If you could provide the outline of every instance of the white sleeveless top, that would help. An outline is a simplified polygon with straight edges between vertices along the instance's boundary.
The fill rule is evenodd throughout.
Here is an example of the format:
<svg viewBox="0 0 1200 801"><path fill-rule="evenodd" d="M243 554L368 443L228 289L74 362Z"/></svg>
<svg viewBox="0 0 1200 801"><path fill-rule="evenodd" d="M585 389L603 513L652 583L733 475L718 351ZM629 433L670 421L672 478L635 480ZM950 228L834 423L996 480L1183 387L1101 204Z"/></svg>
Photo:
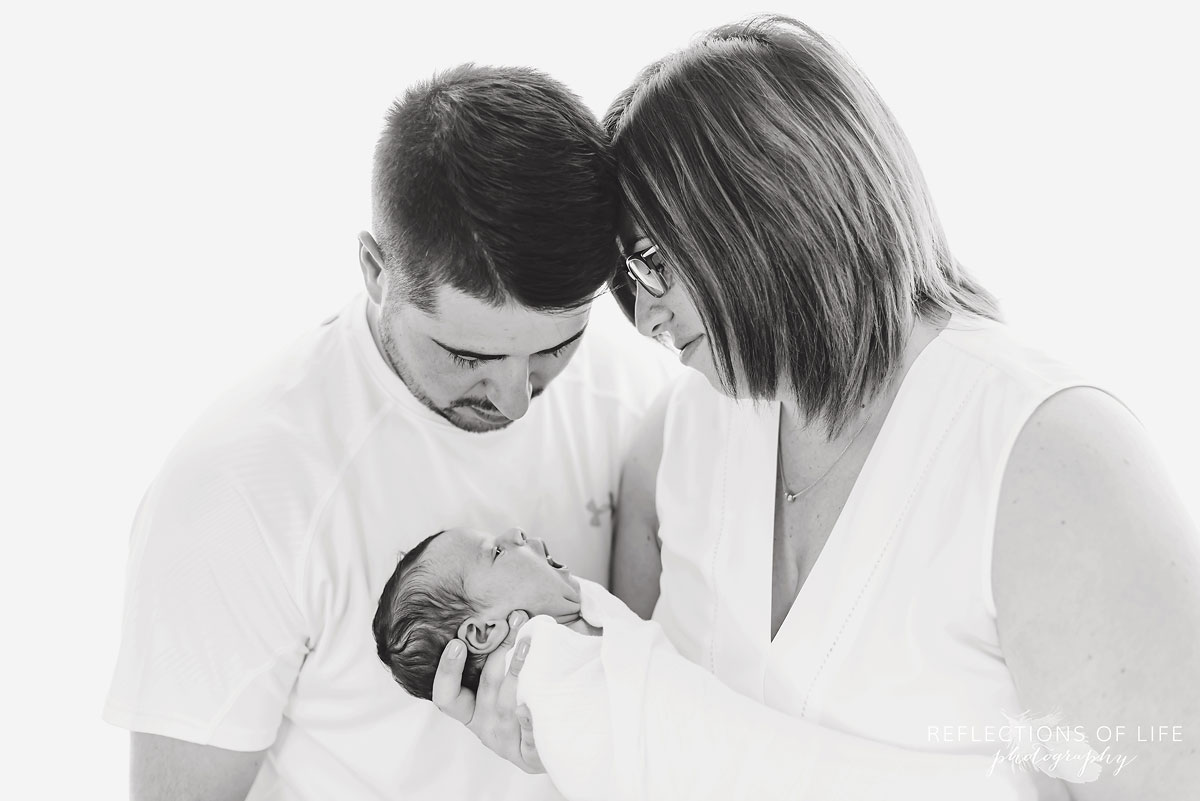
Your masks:
<svg viewBox="0 0 1200 801"><path fill-rule="evenodd" d="M955 316L912 364L836 524L773 642L770 635L772 558L779 404L733 401L717 393L699 373L678 383L667 414L657 496L662 546L661 595L654 614L682 653L752 700L844 732L916 750L993 755L1008 744L997 740L997 729L1023 712L998 640L991 580L992 546L999 492L1010 451L1028 418L1051 394L1085 383L1061 365L1014 341L1003 324ZM1041 799L1067 798L1061 781L1034 776Z"/></svg>

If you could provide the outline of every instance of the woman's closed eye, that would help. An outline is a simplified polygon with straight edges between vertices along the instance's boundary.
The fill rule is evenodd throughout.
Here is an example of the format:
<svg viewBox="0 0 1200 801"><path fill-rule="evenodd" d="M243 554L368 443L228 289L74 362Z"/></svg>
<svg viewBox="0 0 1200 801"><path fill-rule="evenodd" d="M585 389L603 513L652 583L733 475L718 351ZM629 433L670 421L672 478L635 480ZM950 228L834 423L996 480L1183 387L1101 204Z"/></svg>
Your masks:
<svg viewBox="0 0 1200 801"><path fill-rule="evenodd" d="M654 253L646 255L645 259L650 266L661 273L665 273L668 268L667 262L660 251L656 250Z"/></svg>

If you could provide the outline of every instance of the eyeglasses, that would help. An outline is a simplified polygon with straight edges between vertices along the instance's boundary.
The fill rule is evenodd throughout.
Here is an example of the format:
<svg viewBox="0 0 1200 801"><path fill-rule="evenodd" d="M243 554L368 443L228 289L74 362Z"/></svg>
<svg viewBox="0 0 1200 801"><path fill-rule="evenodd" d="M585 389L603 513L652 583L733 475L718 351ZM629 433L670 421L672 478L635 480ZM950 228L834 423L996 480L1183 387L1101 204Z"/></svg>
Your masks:
<svg viewBox="0 0 1200 801"><path fill-rule="evenodd" d="M655 298L660 298L664 296L670 287L665 270L666 265L659 253L656 245L651 245L626 257L625 261L628 275L642 288Z"/></svg>

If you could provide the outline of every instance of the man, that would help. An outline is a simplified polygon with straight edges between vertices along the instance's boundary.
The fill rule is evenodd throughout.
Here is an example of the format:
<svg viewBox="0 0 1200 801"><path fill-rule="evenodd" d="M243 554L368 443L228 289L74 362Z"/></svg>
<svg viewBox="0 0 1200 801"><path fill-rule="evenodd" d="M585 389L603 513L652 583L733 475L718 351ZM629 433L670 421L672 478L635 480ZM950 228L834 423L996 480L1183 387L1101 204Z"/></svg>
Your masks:
<svg viewBox="0 0 1200 801"><path fill-rule="evenodd" d="M618 262L616 186L601 131L589 112L563 86L532 70L461 67L412 89L391 111L375 153L373 234L360 234L359 260L367 291L205 415L171 455L139 509L132 540L122 645L104 717L132 731L132 787L134 798L414 799L555 797L545 776L528 776L485 750L470 730L397 686L375 656L370 624L380 592L401 551L448 526L521 527L549 541L557 558L584 577L607 582L614 506L622 462L642 413L669 373L669 360L625 326L589 325L591 302Z"/></svg>

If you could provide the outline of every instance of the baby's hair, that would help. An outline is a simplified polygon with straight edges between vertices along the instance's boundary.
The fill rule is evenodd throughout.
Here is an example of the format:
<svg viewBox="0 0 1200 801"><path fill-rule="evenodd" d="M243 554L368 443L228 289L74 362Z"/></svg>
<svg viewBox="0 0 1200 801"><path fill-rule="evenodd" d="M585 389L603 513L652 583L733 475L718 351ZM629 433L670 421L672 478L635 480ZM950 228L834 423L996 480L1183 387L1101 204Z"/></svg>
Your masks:
<svg viewBox="0 0 1200 801"><path fill-rule="evenodd" d="M373 622L373 631L379 657L397 682L411 695L431 701L434 679L443 650L450 640L456 638L459 626L476 611L468 599L460 576L445 582L430 576L421 558L429 543L445 531L438 531L402 555L392 575L384 586ZM487 654L468 654L461 685L476 691Z"/></svg>

